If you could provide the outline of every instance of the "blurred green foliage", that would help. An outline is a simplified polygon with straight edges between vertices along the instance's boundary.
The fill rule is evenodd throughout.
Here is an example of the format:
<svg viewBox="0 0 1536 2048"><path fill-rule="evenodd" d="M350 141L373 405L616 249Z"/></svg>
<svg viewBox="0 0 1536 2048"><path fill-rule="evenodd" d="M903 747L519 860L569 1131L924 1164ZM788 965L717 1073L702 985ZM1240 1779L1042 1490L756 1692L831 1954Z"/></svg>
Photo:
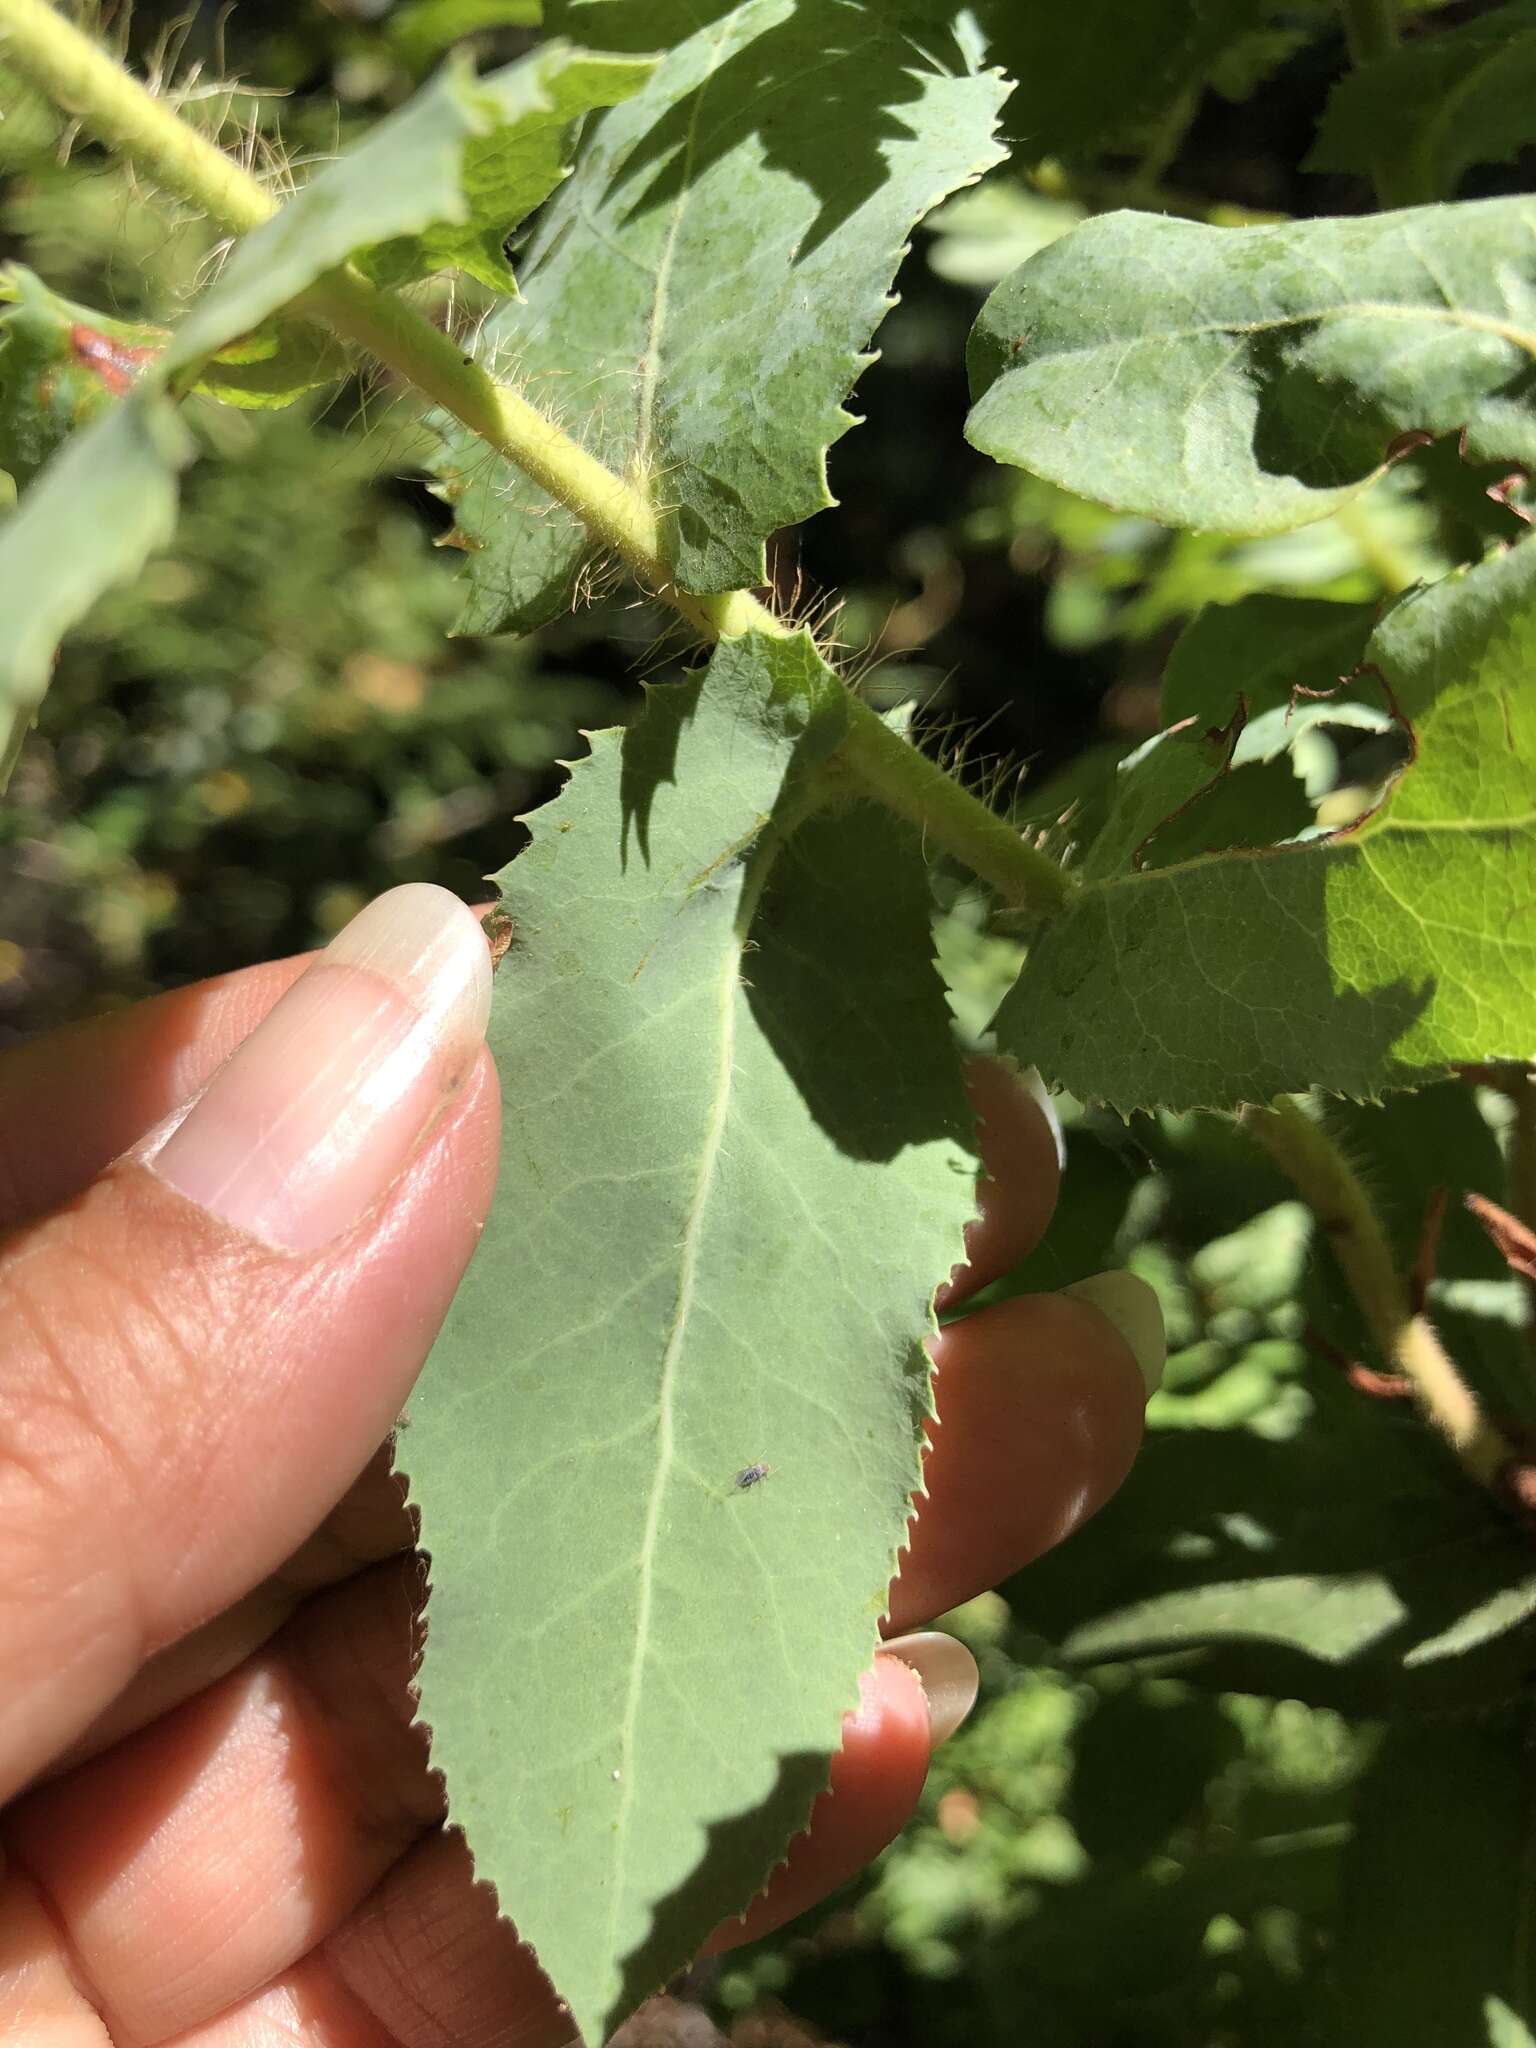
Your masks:
<svg viewBox="0 0 1536 2048"><path fill-rule="evenodd" d="M1039 1288L1126 1261L1162 1296L1173 1349L1143 1461L1117 1502L1059 1553L949 1618L982 1665L982 1706L936 1761L918 1819L869 1876L810 1919L701 1976L698 1993L742 2044L833 2039L857 2048L1296 2048L1360 2037L1340 2017L1378 2008L1352 1930L1383 1954L1379 1903L1435 1824L1436 1787L1470 1766L1416 1752L1469 1725L1510 1801L1531 1605L1502 1532L1403 1408L1350 1384L1365 1335L1313 1220L1239 1129L1210 1119L1114 1119L1067 1105L1069 1163L1058 1227L1004 1289ZM447 639L458 604L445 510L419 485L420 427L388 387L356 383L336 399L273 415L197 412L213 455L194 472L175 545L72 638L0 819L0 1041L155 988L315 942L390 881L430 877L472 896L589 727L621 718L644 668L668 658L653 614L610 603L524 642ZM1080 148L1070 94L1062 163L1029 156L945 208L919 242L832 476L844 503L780 550L781 594L841 593L841 631L877 700L919 696L918 731L1055 840L1088 836L1105 768L1159 726L1161 677L1176 637L1204 606L1272 596L1369 606L1519 530L1449 445L1420 451L1338 516L1274 541L1170 532L981 461L962 442L964 336L984 292L1023 258L1093 210L1132 200L1215 221L1366 205L1364 184L1303 167L1345 53L1328 10L1307 5L1187 7L1202 69L1132 101L1106 145ZM221 27L136 15L133 42L215 119L244 123L255 155L302 162L399 100L461 34L504 56L526 43L527 0L407 0L395 7L261 0ZM215 254L203 226L145 201L126 176L0 79L0 254L124 322L172 319ZM1435 1188L1499 1190L1508 1115L1502 1097L1451 1083L1404 1103L1331 1112L1411 1262ZM1468 1218L1452 1214L1431 1299L1465 1367L1497 1410L1536 1430L1536 1400L1517 1290ZM979 1030L1019 961L1013 933L957 888L939 934L958 1015ZM1443 1993L1431 2032L1398 2000L1393 2041L1436 2048L1525 2039L1490 1976ZM1433 1630L1452 1621L1423 1555L1450 1555L1478 1656L1436 1665ZM1166 1587L1228 1605L1231 1625L1182 1644L1152 1612ZM1358 735L1334 732L1304 761L1306 805L1349 783ZM1504 1610L1478 1608L1480 1557ZM271 99L219 83L237 74L281 90Z"/></svg>

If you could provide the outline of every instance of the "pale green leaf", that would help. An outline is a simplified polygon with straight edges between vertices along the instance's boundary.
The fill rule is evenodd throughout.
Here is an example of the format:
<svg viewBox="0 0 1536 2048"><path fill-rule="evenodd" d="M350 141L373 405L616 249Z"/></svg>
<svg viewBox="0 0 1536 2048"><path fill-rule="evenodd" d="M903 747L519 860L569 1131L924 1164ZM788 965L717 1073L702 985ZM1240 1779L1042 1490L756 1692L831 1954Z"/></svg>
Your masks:
<svg viewBox="0 0 1536 2048"><path fill-rule="evenodd" d="M1278 532L1327 515L1377 477L1403 434L1460 432L1471 459L1536 464L1536 201L1511 198L1355 218L1233 230L1125 211L1094 219L1028 261L989 298L972 335L969 362L973 400L967 435L978 449L1101 502L1195 529L1254 534Z"/></svg>
<svg viewBox="0 0 1536 2048"><path fill-rule="evenodd" d="M0 790L4 786L36 709L47 689L59 640L103 592L137 572L153 550L169 541L175 523L178 472L192 457L192 442L175 411L162 396L146 395L144 399L118 405L66 444L0 527Z"/></svg>
<svg viewBox="0 0 1536 2048"><path fill-rule="evenodd" d="M472 137L464 151L461 187L468 217L444 221L420 235L389 242L370 253L362 268L379 285L399 286L442 269L458 268L496 292L514 294L517 284L503 248L508 235L544 201L567 174L573 127L582 115L633 95L654 69L650 58L593 54L556 41L482 82L482 89L495 94L497 118L490 130Z"/></svg>
<svg viewBox="0 0 1536 2048"><path fill-rule="evenodd" d="M502 28L536 26L541 18L540 0L406 0L390 10L383 27L388 40L407 64L420 71L462 38Z"/></svg>
<svg viewBox="0 0 1536 2048"><path fill-rule="evenodd" d="M1484 2015L1487 2027L1487 2048L1536 2048L1536 2036L1522 2019L1498 1996L1490 1996L1484 2000Z"/></svg>
<svg viewBox="0 0 1536 2048"><path fill-rule="evenodd" d="M683 588L710 593L763 582L766 537L828 505L826 451L853 423L844 403L860 371L913 223L1000 157L991 135L1007 84L977 66L975 41L935 27L919 35L903 11L867 0L744 0L670 50L647 87L604 118L548 212L521 273L525 299L502 306L478 339L479 358L550 408L588 448L650 492L662 521L664 550ZM538 624L570 602L588 545L579 524L447 419L438 473L470 552L466 631ZM628 39L665 41L678 10L652 2L623 10ZM594 9L562 16L585 26Z"/></svg>
<svg viewBox="0 0 1536 2048"><path fill-rule="evenodd" d="M109 585L133 573L174 528L177 470L191 457L188 436L168 408L164 390L182 372L201 384L222 374L208 360L243 339L235 354L250 356L246 402L259 402L262 361L280 386L303 380L324 356L323 344L307 354L276 330L268 359L263 324L357 249L470 215L460 184L466 146L496 128L503 102L518 98L515 67L478 84L463 68L451 67L350 153L325 169L271 220L240 243L221 275L153 358L143 363L135 392L68 442L0 531L0 589L6 604L0 639L0 784L8 773L47 682L58 640Z"/></svg>
<svg viewBox="0 0 1536 2048"><path fill-rule="evenodd" d="M749 638L722 645L704 679L652 690L643 722L622 736L602 734L562 798L535 818L534 846L500 877L515 936L498 978L491 1036L507 1091L499 1201L414 1399L401 1450L433 1568L420 1708L454 1821L592 2043L687 1959L718 1919L745 1906L808 1813L869 1655L915 1482L929 1392L921 1347L932 1289L956 1257L973 1198L963 1094L929 942L929 894L917 835L884 812L860 805L799 817L808 777L842 735L845 699L808 639Z"/></svg>
<svg viewBox="0 0 1536 2048"><path fill-rule="evenodd" d="M239 243L218 281L178 327L167 359L170 369L196 362L239 335L248 333L358 251L448 225L468 228L473 212L464 188L466 159L475 144L489 139L528 108L526 66L513 64L478 81L464 62L452 62L398 111L369 131L363 141L311 179L274 217Z"/></svg>
<svg viewBox="0 0 1536 2048"><path fill-rule="evenodd" d="M29 268L13 263L0 272L0 467L24 488L61 443L128 389L164 344L166 330L114 320L53 293Z"/></svg>
<svg viewBox="0 0 1536 2048"><path fill-rule="evenodd" d="M1441 32L1422 35L1345 76L1332 92L1306 168L1372 176L1384 164L1405 198L1451 198L1468 170L1477 164L1508 162L1536 139L1536 0L1516 0Z"/></svg>
<svg viewBox="0 0 1536 2048"><path fill-rule="evenodd" d="M1536 896L1536 697L1528 683L1536 651L1536 547L1528 543L1404 600L1383 620L1365 649L1415 738L1418 753L1376 812L1351 830L1254 852L1207 855L1149 871L1094 875L1038 938L996 1021L1003 1046L1081 1096L1121 1108L1225 1106L1312 1086L1358 1098L1432 1078L1452 1063L1536 1053L1536 933L1524 911ZM1140 783L1122 772L1122 804L1141 797Z"/></svg>

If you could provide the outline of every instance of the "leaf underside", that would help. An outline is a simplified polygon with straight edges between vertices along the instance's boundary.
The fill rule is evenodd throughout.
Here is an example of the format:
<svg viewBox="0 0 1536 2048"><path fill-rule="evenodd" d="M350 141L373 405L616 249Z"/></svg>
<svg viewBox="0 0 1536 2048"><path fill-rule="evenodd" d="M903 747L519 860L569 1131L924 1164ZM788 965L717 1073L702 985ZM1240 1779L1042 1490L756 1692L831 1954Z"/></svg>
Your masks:
<svg viewBox="0 0 1536 2048"><path fill-rule="evenodd" d="M1138 873L1131 865L1125 818L1112 812L1104 837L1120 856L1112 873L1088 855L1088 882L1038 939L996 1019L1001 1045L1078 1093L1120 1109L1226 1107L1312 1086L1357 1099L1432 1079L1453 1063L1536 1053L1536 804L1536 697L1528 683L1536 651L1536 545L1527 543L1402 601L1378 626L1365 649L1418 751L1376 812L1342 835L1315 835L1261 850L1209 853ZM1118 812L1142 806L1167 771L1156 748L1121 770ZM1357 687L1379 706L1386 693L1367 675Z"/></svg>
<svg viewBox="0 0 1536 2048"><path fill-rule="evenodd" d="M1238 230L1124 211L1094 219L1030 259L998 287L979 317L968 352L973 404L966 435L978 449L1094 500L1189 528L1246 535L1279 532L1330 514L1374 479L1403 434L1460 433L1471 459L1536 465L1536 202L1515 198Z"/></svg>
<svg viewBox="0 0 1536 2048"><path fill-rule="evenodd" d="M499 974L491 1037L505 1083L505 1132L498 1203L414 1399L400 1451L433 1565L420 1710L477 1865L594 2042L691 1956L719 1919L746 1906L807 1816L870 1654L916 1481L929 1396L922 1342L933 1285L955 1261L973 1205L966 1108L929 936L929 893L916 835L871 806L816 813L789 834L800 786L843 731L842 691L806 639L749 638L718 649L707 678L652 690L643 722L622 736L602 733L561 799L537 816L534 846L500 877L516 937Z"/></svg>
<svg viewBox="0 0 1536 2048"><path fill-rule="evenodd" d="M873 0L742 0L671 49L644 90L605 117L548 212L522 269L524 299L503 305L481 333L479 357L559 418L608 465L644 485L662 515L664 551L684 589L712 593L763 582L767 536L828 506L826 452L853 422L843 403L861 370L912 226L943 198L1001 158L992 136L1007 82L978 68L975 42ZM439 419L444 448L434 466L470 554L463 631L527 630L569 606L588 548L581 525L447 417ZM676 7L652 0L621 12L627 37L663 42L682 28ZM571 19L601 35L605 10L585 8Z"/></svg>

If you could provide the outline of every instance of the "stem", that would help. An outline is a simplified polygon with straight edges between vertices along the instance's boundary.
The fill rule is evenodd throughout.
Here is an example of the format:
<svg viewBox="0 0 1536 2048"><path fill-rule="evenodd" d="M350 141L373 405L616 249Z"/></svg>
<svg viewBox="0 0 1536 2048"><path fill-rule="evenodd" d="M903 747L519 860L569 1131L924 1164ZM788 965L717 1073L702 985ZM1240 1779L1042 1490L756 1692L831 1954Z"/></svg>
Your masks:
<svg viewBox="0 0 1536 2048"><path fill-rule="evenodd" d="M1510 1444L1484 1414L1425 1314L1414 1313L1380 1219L1359 1179L1322 1124L1307 1114L1295 1098L1281 1095L1267 1108L1248 1106L1239 1121L1269 1152L1312 1208L1343 1271L1378 1350L1394 1372L1410 1383L1421 1411L1444 1438L1469 1475L1482 1487L1498 1492L1515 1455Z"/></svg>
<svg viewBox="0 0 1536 2048"><path fill-rule="evenodd" d="M114 58L42 0L4 0L0 8L0 45L10 63L59 108L85 122L92 134L176 195L191 201L229 233L244 234L266 221L278 208L264 186L145 89Z"/></svg>
<svg viewBox="0 0 1536 2048"><path fill-rule="evenodd" d="M308 293L306 302L343 336L365 348L449 412L577 516L596 543L614 550L649 591L670 605L707 640L734 637L750 630L781 634L787 628L746 590L703 596L683 591L672 579L655 510L648 499L601 463L528 401L495 380L448 336L403 300L376 289L354 273L341 270ZM11 1L0 0L0 20Z"/></svg>
<svg viewBox="0 0 1536 2048"><path fill-rule="evenodd" d="M642 585L673 608L708 642L756 631L780 636L791 630L747 590L705 596L682 590L673 580L656 511L644 494L603 465L525 399L498 382L417 309L344 268L315 284L301 304L419 389L576 515L596 543L617 553ZM263 225L279 208L264 186L123 69L44 0L0 0L0 49L12 66L149 179L196 207L223 229L239 235ZM1026 844L1009 825L854 698L849 735L838 755L844 777L915 822L1012 904L1044 914L1062 907L1074 886L1055 864Z"/></svg>
<svg viewBox="0 0 1536 2048"><path fill-rule="evenodd" d="M1046 917L1063 909L1078 885L1057 863L1026 842L1011 824L905 739L892 731L876 713L858 699L852 699L848 734L834 758L839 769L870 795L929 834L1009 903Z"/></svg>

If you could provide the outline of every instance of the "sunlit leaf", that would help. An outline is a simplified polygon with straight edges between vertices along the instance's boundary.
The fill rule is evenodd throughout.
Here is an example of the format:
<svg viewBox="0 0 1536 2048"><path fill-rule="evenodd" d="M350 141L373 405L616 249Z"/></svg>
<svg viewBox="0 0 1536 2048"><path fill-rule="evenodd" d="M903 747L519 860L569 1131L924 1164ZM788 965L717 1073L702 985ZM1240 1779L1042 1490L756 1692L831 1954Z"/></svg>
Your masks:
<svg viewBox="0 0 1536 2048"><path fill-rule="evenodd" d="M524 301L505 304L478 337L477 355L551 409L583 443L650 492L662 521L664 550L683 588L709 593L763 582L766 537L830 504L826 452L854 421L844 405L888 306L891 281L915 221L999 158L992 131L1007 85L982 65L979 41L957 6L955 26L936 27L873 0L743 0L672 48L645 89L602 120L521 267ZM447 419L438 473L470 552L465 630L537 624L569 605L589 545L580 524ZM570 10L571 25L599 36L610 11L622 16L630 39L663 44L687 11L648 0L628 8Z"/></svg>
<svg viewBox="0 0 1536 2048"><path fill-rule="evenodd" d="M1360 1099L1437 1076L1450 1064L1536 1051L1536 936L1518 908L1536 897L1536 700L1527 683L1536 648L1536 547L1526 545L1402 601L1380 624L1365 651L1417 753L1375 812L1341 834L1313 834L1258 852L1211 853L1142 872L1095 873L1039 937L997 1019L1002 1044L1078 1094L1123 1108L1221 1106L1314 1086ZM1145 777L1164 772L1155 753L1138 773L1121 770L1121 808L1146 801ZM1105 832L1130 837L1113 812Z"/></svg>
<svg viewBox="0 0 1536 2048"><path fill-rule="evenodd" d="M1371 176L1383 163L1406 195L1425 200L1452 197L1466 172L1475 164L1508 162L1536 139L1536 0L1512 0L1510 4L1417 38L1345 75L1331 95L1306 167Z"/></svg>
<svg viewBox="0 0 1536 2048"><path fill-rule="evenodd" d="M718 1919L745 1906L810 1810L869 1654L908 1510L929 1393L920 1341L934 1284L948 1272L973 1204L958 1067L930 951L928 888L917 835L887 814L861 805L798 818L811 774L843 732L844 696L807 639L750 638L721 647L704 679L653 690L641 725L602 736L558 803L536 816L534 847L500 877L515 936L498 978L492 1033L506 1092L500 1196L414 1401L401 1449L434 1573L420 1699L451 1808L487 1878L594 2043L690 1956Z"/></svg>
<svg viewBox="0 0 1536 2048"><path fill-rule="evenodd" d="M974 402L967 433L977 448L1100 502L1197 529L1256 534L1282 531L1328 514L1373 480L1405 434L1459 432L1472 459L1536 464L1536 205L1523 197L1353 218L1231 230L1125 211L1095 218L1026 262L989 298L973 333L968 361Z"/></svg>

